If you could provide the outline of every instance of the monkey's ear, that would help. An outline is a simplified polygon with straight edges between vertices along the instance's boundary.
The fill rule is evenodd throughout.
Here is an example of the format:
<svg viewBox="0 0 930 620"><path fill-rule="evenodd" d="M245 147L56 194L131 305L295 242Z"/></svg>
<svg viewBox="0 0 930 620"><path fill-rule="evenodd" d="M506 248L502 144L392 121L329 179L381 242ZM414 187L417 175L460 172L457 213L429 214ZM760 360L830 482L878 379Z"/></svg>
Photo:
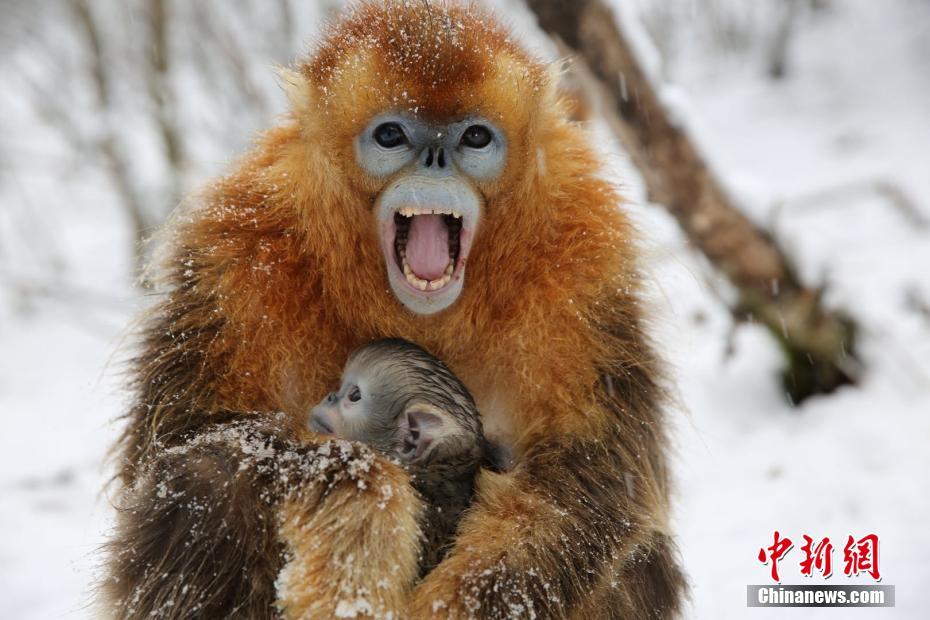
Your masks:
<svg viewBox="0 0 930 620"><path fill-rule="evenodd" d="M309 106L311 99L310 86L306 78L299 73L289 68L279 66L275 68L278 79L278 83L284 91L286 95L292 110L298 112L304 110Z"/></svg>
<svg viewBox="0 0 930 620"><path fill-rule="evenodd" d="M415 405L404 412L401 424L401 457L411 462L420 460L445 438L458 433L459 427L448 413L430 405Z"/></svg>

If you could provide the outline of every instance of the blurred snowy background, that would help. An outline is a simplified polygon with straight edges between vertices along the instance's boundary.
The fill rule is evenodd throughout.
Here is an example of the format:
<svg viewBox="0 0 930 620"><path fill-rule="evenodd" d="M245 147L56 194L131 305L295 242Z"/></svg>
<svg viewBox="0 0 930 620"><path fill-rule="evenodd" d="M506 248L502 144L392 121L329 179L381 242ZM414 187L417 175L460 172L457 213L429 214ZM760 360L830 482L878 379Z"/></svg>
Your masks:
<svg viewBox="0 0 930 620"><path fill-rule="evenodd" d="M780 354L769 333L750 323L736 323L721 300L726 288L660 205L647 204L640 178L604 127L594 123L645 236L654 292L656 336L675 369L682 407L675 412L677 493L674 514L694 597L689 618L838 617L849 613L830 610L766 610L745 608L745 585L768 582L768 570L755 557L777 529L799 542L802 534L833 539L840 568L845 536L880 535L882 583L897 585L896 609L860 611L862 618L926 618L930 544L930 0L617 0L652 42L667 94L712 165L752 220L775 236L809 285L826 285L826 302L857 319L865 372L859 384L791 407L778 380ZM139 240L154 231L182 195L221 171L285 106L271 69L305 51L325 18L341 6L338 1L4 0L0 7L0 465L0 618L86 617L99 546L111 515L104 485L110 475L105 460L125 405L123 362L131 352L132 322L152 295L136 283ZM537 54L554 59L557 53L520 0L494 0L493 4ZM785 583L798 582L799 543L781 569ZM830 583L848 583L838 568Z"/></svg>

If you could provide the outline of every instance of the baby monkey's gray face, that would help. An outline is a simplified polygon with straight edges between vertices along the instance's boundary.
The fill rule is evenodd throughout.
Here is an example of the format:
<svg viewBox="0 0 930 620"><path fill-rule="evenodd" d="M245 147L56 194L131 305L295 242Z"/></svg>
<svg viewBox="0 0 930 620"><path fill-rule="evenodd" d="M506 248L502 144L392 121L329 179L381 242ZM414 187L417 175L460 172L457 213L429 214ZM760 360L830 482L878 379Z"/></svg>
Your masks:
<svg viewBox="0 0 930 620"><path fill-rule="evenodd" d="M402 340L391 339L377 341L354 352L345 368L339 390L330 394L313 409L310 422L311 428L317 432L367 444L378 450L411 464L423 464L452 459L480 459L484 448L480 418L473 399L459 379L437 359L416 345Z"/></svg>

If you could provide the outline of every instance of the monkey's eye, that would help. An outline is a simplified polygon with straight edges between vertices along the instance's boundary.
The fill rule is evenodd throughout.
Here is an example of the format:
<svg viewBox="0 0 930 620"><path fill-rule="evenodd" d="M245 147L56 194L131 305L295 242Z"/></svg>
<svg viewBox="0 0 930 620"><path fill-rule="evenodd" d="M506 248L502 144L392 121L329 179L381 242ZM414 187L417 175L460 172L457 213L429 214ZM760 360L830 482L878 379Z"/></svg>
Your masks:
<svg viewBox="0 0 930 620"><path fill-rule="evenodd" d="M480 125L472 125L466 129L461 138L461 144L469 147L478 149L486 147L491 142L492 138L491 132L486 126Z"/></svg>
<svg viewBox="0 0 930 620"><path fill-rule="evenodd" d="M394 148L407 143L407 137L403 130L398 123L392 122L387 122L377 126L374 131L374 139L379 145L385 148Z"/></svg>
<svg viewBox="0 0 930 620"><path fill-rule="evenodd" d="M361 398L361 394L359 388L357 387L353 387L348 396L350 402L358 402Z"/></svg>

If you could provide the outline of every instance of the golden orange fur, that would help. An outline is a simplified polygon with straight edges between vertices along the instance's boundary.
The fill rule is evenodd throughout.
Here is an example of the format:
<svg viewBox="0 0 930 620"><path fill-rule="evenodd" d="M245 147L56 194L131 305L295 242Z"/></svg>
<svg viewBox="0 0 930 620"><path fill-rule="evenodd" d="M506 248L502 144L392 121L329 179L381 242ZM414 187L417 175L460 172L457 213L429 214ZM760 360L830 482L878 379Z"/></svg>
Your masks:
<svg viewBox="0 0 930 620"><path fill-rule="evenodd" d="M313 524L332 524L353 507L358 490L349 484L330 501L311 507L282 501L277 511L284 525L278 534L288 549L287 586L278 602L290 617L325 617L336 609L341 584L327 584L332 555L374 558L362 583L387 579L407 608L392 610L404 617L568 616L585 608L587 616L666 617L676 612L684 586L667 528L667 481L660 373L643 335L634 236L615 186L602 178L601 164L581 126L571 121L553 72L521 50L490 15L474 7L442 3L364 3L328 34L312 57L284 78L293 109L229 174L205 190L172 229L168 296L150 320L136 376L140 395L125 440L125 481L131 484L148 461L206 425L236 417L233 412L285 411L293 421L289 436L311 446L319 439L301 428L307 412L336 381L348 353L366 341L387 336L411 339L445 361L473 392L491 438L514 445L515 470L482 477L475 508L466 516L453 551L411 594L409 565L395 577L382 575L386 558L372 554L373 536L390 536L391 524L404 520L403 534L384 546L384 554L409 555L410 521L418 510L415 498L399 494L388 509L356 508L370 535L322 536ZM388 286L372 208L384 181L364 175L355 163L351 139L380 111L399 108L430 118L456 118L477 110L500 125L509 140L506 170L497 180L476 184L485 202L462 295L452 307L431 317L412 314L399 303ZM598 599L614 605L592 613ZM393 469L385 484L399 484Z"/></svg>
<svg viewBox="0 0 930 620"><path fill-rule="evenodd" d="M286 553L292 559L277 580L279 595L277 602L287 617L326 618L336 613L344 616L354 610L363 616L384 617L391 613L400 618L406 605L404 599L418 574L417 551L418 528L417 523L418 505L412 488L401 471L389 468L379 475L379 486L368 486L360 492L334 494L321 504L308 506L307 502L291 501L281 505L281 535L288 545ZM392 515L390 519L361 519L358 515L367 515L377 511ZM346 553L319 554L321 548L338 550ZM384 546L385 539L399 544Z"/></svg>

